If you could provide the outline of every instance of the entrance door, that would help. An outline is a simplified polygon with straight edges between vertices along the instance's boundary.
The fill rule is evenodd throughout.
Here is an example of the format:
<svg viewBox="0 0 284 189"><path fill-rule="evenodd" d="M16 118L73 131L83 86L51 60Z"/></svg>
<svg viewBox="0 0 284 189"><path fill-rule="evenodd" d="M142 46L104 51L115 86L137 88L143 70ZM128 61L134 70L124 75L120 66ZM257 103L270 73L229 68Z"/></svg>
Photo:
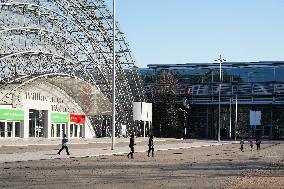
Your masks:
<svg viewBox="0 0 284 189"><path fill-rule="evenodd" d="M51 137L55 137L62 138L66 132L67 128L66 127L66 123L53 123L51 126Z"/></svg>
<svg viewBox="0 0 284 189"><path fill-rule="evenodd" d="M84 125L82 124L70 124L70 128L69 131L70 137L76 138L80 137L78 138L83 138L84 135L83 128Z"/></svg>
<svg viewBox="0 0 284 189"><path fill-rule="evenodd" d="M45 124L45 122L47 111L42 110L38 110L30 109L29 112L29 136L32 137L44 137L44 131L46 127Z"/></svg>
<svg viewBox="0 0 284 189"><path fill-rule="evenodd" d="M70 137L77 138L78 136L78 125L76 124L70 124Z"/></svg>

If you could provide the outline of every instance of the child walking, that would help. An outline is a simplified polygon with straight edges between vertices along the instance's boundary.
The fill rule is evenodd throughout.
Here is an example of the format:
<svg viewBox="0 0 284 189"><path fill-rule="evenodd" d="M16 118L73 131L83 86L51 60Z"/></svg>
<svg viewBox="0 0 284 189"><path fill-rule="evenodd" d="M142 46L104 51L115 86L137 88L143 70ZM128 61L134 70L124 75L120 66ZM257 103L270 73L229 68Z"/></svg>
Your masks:
<svg viewBox="0 0 284 189"><path fill-rule="evenodd" d="M60 156L60 152L65 148L68 156L69 155L71 154L69 153L67 143L68 143L68 139L65 133L62 140L62 147L59 151L58 153Z"/></svg>
<svg viewBox="0 0 284 189"><path fill-rule="evenodd" d="M253 141L251 139L249 142L251 149L252 152L253 150Z"/></svg>

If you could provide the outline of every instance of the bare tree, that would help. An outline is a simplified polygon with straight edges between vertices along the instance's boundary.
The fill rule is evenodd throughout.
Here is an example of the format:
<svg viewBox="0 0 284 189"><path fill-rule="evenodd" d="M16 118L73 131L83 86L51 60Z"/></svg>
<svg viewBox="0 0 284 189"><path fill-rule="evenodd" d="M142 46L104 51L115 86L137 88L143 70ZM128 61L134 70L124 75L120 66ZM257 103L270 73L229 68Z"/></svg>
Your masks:
<svg viewBox="0 0 284 189"><path fill-rule="evenodd" d="M179 135L180 129L180 125L178 107L176 103L178 87L178 82L177 78L168 72L162 72L161 74L157 74L155 80L154 86L151 91L147 93L148 98L153 104L153 131L155 136L170 137L175 137Z"/></svg>

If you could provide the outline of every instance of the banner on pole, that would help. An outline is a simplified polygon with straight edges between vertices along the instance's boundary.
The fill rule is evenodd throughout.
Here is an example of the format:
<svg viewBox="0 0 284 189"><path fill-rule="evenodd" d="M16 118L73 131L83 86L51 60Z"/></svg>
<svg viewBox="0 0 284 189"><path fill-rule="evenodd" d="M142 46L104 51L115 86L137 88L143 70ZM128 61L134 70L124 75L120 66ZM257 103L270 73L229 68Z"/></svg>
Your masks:
<svg viewBox="0 0 284 189"><path fill-rule="evenodd" d="M152 121L152 103L140 102L133 102L133 120L150 121Z"/></svg>
<svg viewBox="0 0 284 189"><path fill-rule="evenodd" d="M256 111L250 110L250 124L251 126L254 125L252 126L261 125L261 111Z"/></svg>

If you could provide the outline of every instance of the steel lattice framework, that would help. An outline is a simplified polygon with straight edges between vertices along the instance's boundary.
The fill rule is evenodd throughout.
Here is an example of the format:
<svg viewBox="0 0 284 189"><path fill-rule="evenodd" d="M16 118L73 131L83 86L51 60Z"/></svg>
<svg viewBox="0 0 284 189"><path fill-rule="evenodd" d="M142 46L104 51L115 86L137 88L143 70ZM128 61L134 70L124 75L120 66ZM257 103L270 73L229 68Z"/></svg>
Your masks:
<svg viewBox="0 0 284 189"><path fill-rule="evenodd" d="M111 100L111 84L112 73L113 25L112 14L103 0L1 0L0 6L1 10L0 19L0 67L1 85L16 82L26 82L45 75L68 75L79 78L99 88L104 95ZM117 95L116 99L117 105L116 109L118 121L127 122L131 122L132 118L132 102L143 100L143 93L142 82L137 72L129 46L117 22L116 23L116 67L116 87Z"/></svg>

